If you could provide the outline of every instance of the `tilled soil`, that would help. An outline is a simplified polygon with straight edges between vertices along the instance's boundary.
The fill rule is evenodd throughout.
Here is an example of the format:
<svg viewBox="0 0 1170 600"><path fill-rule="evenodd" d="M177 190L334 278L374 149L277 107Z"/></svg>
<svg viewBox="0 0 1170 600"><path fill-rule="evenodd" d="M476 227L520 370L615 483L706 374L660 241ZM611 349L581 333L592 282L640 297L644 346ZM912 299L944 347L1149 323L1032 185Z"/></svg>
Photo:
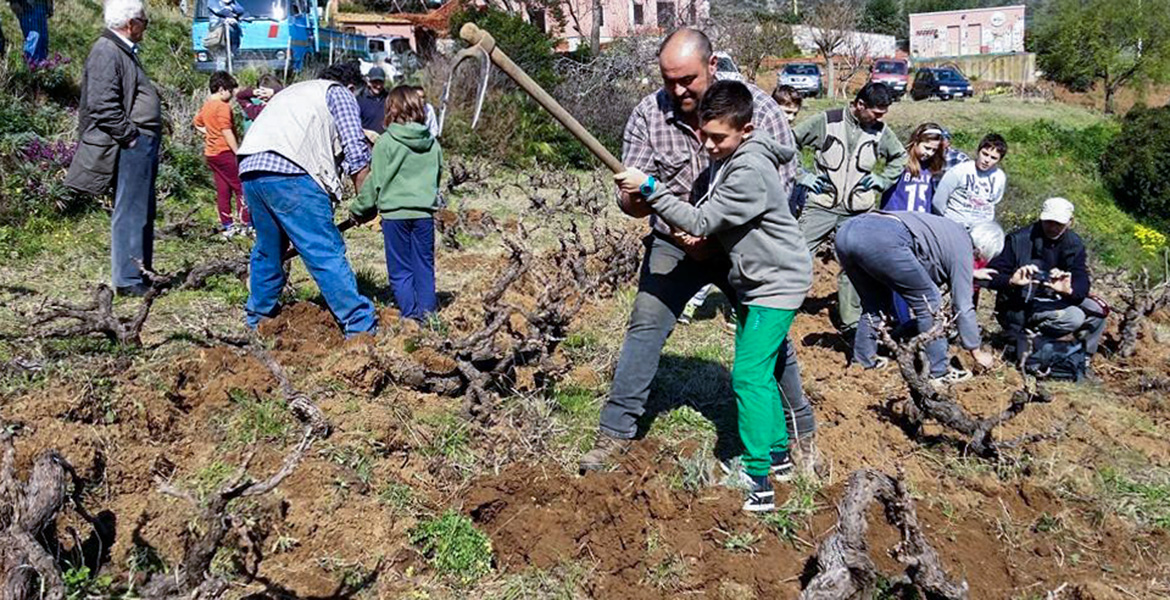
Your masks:
<svg viewBox="0 0 1170 600"><path fill-rule="evenodd" d="M328 312L311 303L294 304L261 329L298 387L310 393L337 427L333 437L319 444L277 492L248 507L263 558L241 590L311 596L335 594L341 582L380 566L374 596L481 597L419 577L430 569L408 544L406 532L421 516L455 506L491 535L498 570L505 575L572 563L586 566L583 591L596 598L793 598L807 579L815 545L832 531L844 480L854 468L903 469L918 502L919 518L951 574L969 581L973 598L1041 597L1062 585L1082 598L1156 597L1165 590L1170 539L1112 515L1061 475L1088 471L1122 452L1139 453L1154 466L1170 465L1170 444L1153 432L1169 420L1162 386L1170 352L1147 335L1138 357L1126 363L1104 362L1101 369L1108 388L1133 397L1130 408L1156 427L1135 427L1112 408L1073 386L1057 386L1052 403L1030 407L998 436L1053 430L1061 433L1008 463L996 465L962 457L962 442L936 426L927 426L927 447L910 439L898 424L897 407L906 390L895 372L849 371L828 316L835 282L830 267L818 263L817 285L792 332L819 422L818 441L834 472L816 495L816 511L787 542L763 521L740 510L740 492L715 486L687 492L678 482L678 451L665 440L639 442L616 470L582 477L529 451L500 425L490 429L466 428L471 457L455 458L431 451L441 431L427 423L427 415L453 411L459 402L388 385L370 351L375 346L401 351L413 336L409 328L345 342ZM252 447L257 450L249 472L260 478L275 470L296 432L248 445L228 442L225 433L241 398L277 398L276 382L255 358L234 348L206 346L169 354L166 359L111 359L100 376L115 381L114 392L97 411L93 382L48 381L0 404L2 418L18 425L18 467L23 470L40 449L56 448L91 481L83 501L111 527L98 553L120 581L131 575L129 558L149 549L172 566L180 558L192 517L191 508L157 493L155 477L163 472L190 486L201 486L210 464L233 470ZM1002 409L1021 380L1005 366L962 385L957 393L968 410L983 414ZM885 574L897 574L901 567L885 553L899 538L875 508L870 514L872 555ZM388 504L378 493L390 483L410 484L419 494L409 511ZM422 352L410 357L428 370L450 368L443 357ZM76 528L83 544L89 525L67 514L58 529ZM473 309L456 304L450 322L474 322ZM365 468L337 458L352 450L368 458ZM501 462L468 467L477 459L502 456ZM778 503L792 490L780 485Z"/></svg>

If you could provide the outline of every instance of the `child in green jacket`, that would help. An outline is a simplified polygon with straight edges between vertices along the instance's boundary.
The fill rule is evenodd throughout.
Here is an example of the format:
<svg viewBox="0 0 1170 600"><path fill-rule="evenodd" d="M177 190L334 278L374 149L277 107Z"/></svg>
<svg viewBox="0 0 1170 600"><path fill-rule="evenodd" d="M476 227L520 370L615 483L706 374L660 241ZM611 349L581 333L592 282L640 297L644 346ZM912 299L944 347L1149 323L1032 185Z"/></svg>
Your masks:
<svg viewBox="0 0 1170 600"><path fill-rule="evenodd" d="M378 211L381 215L389 282L397 304L403 317L422 321L437 310L434 271L434 213L437 209L442 157L441 147L425 125L425 107L420 97L408 86L398 86L389 93L386 102L386 130L374 145L369 173L357 197L350 205L351 217L358 222L370 221Z"/></svg>

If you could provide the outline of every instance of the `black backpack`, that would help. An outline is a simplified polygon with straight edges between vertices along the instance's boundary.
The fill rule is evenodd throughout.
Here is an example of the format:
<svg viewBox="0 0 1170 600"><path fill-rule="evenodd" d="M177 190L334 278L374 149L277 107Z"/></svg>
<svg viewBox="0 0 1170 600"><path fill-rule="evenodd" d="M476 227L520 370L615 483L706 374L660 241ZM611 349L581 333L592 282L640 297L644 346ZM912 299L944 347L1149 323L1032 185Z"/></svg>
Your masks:
<svg viewBox="0 0 1170 600"><path fill-rule="evenodd" d="M1025 368L1027 372L1039 378L1060 381L1080 381L1085 377L1086 356L1083 344L1079 341L1054 340L1042 336L1036 338L1033 352L1028 358L1025 364Z"/></svg>

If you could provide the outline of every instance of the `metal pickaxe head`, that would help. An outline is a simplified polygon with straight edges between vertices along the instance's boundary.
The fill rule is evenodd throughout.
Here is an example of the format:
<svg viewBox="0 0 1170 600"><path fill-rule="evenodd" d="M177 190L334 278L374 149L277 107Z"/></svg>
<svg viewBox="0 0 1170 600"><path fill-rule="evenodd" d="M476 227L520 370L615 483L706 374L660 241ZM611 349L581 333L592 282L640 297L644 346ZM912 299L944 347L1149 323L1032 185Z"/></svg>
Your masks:
<svg viewBox="0 0 1170 600"><path fill-rule="evenodd" d="M486 35L485 38L465 49L457 53L451 65L448 77L444 87L440 102L440 110L438 126L440 136L442 134L449 102L451 87L459 66L465 59L479 59L481 63L480 81L477 87L477 94L471 128L475 128L481 114L489 80L491 65L490 53L495 47L494 39Z"/></svg>

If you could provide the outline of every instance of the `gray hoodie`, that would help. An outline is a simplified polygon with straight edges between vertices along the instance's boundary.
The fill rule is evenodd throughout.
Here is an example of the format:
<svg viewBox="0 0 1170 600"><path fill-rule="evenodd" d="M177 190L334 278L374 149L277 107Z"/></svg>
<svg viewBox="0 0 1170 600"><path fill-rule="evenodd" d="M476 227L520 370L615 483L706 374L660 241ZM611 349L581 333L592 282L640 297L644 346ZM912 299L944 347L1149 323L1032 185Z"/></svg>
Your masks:
<svg viewBox="0 0 1170 600"><path fill-rule="evenodd" d="M711 166L699 176L692 190L694 205L672 194L663 185L647 199L657 214L670 225L696 236L716 236L727 252L731 262L729 280L744 304L791 310L799 309L812 283L812 261L800 229L788 206L788 197L792 182L782 180L777 169L795 157L795 148L782 145L766 134L755 132L728 159Z"/></svg>

